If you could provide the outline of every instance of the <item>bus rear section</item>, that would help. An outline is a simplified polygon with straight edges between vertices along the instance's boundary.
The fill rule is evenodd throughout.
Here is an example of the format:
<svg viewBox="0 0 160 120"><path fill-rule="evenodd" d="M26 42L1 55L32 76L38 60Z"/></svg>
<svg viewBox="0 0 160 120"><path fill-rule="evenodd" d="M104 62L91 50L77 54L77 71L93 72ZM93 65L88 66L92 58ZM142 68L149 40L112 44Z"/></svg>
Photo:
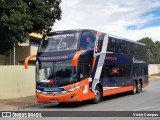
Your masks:
<svg viewBox="0 0 160 120"><path fill-rule="evenodd" d="M96 56L96 64L94 72L92 88L95 88L97 82L102 84L103 93L103 97L104 96L120 93L130 91L132 95L133 94L140 93L144 87L148 86L148 64L147 59L146 46L143 44L133 41L118 37L112 35L102 34L102 39L97 39L97 45L95 44L94 56ZM107 43L107 47L105 46Z"/></svg>
<svg viewBox="0 0 160 120"><path fill-rule="evenodd" d="M87 100L92 100L93 103L97 103L100 102L103 96L129 91L133 94L141 92L143 87L146 87L148 84L148 65L146 59L146 53L145 46L142 44L124 39L116 37L110 36L108 34L99 32L92 30L70 30L66 31L60 31L48 34L44 36L39 47L36 57L36 91L37 101L43 103L57 102L62 103L71 102L75 102ZM34 56L26 58L26 66L28 60ZM143 47L143 50L139 54L138 50ZM135 50L138 52L133 53Z"/></svg>

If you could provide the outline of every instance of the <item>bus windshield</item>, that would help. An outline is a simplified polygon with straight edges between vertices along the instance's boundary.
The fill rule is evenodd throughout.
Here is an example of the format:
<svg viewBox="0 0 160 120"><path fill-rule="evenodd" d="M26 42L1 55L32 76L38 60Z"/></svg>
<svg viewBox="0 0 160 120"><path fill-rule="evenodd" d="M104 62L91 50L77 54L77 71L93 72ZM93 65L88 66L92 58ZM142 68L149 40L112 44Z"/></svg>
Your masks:
<svg viewBox="0 0 160 120"><path fill-rule="evenodd" d="M39 48L38 52L55 52L60 51L73 50L77 49L77 45L79 36L79 32L67 32L65 33L55 33L54 35L50 36L46 36L42 41Z"/></svg>
<svg viewBox="0 0 160 120"><path fill-rule="evenodd" d="M63 61L53 62L55 63L51 62L41 62L38 68L39 68L38 71L38 82L46 82L48 81L49 83L49 80L53 80L54 85L62 86L77 82L77 79L76 70L71 64L71 60L65 60L67 61Z"/></svg>

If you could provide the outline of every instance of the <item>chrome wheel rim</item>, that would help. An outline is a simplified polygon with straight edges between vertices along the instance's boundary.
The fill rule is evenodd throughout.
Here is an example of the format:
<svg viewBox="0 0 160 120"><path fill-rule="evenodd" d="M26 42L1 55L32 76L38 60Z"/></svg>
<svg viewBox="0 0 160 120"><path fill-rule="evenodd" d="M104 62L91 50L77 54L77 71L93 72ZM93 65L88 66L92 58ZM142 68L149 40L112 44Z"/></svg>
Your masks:
<svg viewBox="0 0 160 120"><path fill-rule="evenodd" d="M139 93L141 90L141 84L139 82L137 86Z"/></svg>
<svg viewBox="0 0 160 120"><path fill-rule="evenodd" d="M95 92L95 97L98 101L100 98L100 93L97 89Z"/></svg>

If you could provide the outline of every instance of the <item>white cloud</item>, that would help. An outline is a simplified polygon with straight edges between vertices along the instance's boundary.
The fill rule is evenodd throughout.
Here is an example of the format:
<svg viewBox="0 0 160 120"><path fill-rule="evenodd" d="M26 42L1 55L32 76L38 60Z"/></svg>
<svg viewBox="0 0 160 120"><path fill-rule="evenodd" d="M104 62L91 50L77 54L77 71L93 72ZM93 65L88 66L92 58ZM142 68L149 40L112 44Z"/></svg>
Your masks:
<svg viewBox="0 0 160 120"><path fill-rule="evenodd" d="M122 0L124 1L116 0L66 0L62 0L61 6L63 14L62 13L62 18L61 20L56 22L54 26L54 29L58 30L75 29L93 29L109 33L111 34L129 38L135 40L139 39L146 36L150 37L154 40L160 40L160 36L158 35L158 31L160 31L160 27L153 27L137 30L126 30L127 26L132 25L136 25L140 27L153 20L157 18L157 17L153 15L150 11L154 10L156 8L160 7L160 1L158 0ZM148 14L144 16L147 12Z"/></svg>
<svg viewBox="0 0 160 120"><path fill-rule="evenodd" d="M160 30L160 26L156 26L158 27L151 27L141 30L128 30L124 31L120 34L118 35L122 35L121 34L125 37L129 39L132 38L134 39L132 40L138 40L142 38L147 36L148 37L153 38L151 39L155 41L159 40L160 42L160 36L159 32Z"/></svg>

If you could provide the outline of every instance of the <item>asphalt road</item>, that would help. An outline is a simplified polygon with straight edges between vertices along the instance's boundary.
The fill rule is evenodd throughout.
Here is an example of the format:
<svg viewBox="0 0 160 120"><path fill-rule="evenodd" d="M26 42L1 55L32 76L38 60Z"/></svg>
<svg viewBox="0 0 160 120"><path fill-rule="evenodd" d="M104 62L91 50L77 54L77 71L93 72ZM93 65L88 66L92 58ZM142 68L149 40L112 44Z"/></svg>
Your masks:
<svg viewBox="0 0 160 120"><path fill-rule="evenodd" d="M103 100L103 101L98 104L92 104L88 101L77 103L68 104L64 106L60 106L58 103L46 104L28 108L20 109L19 111L44 111L49 111L54 114L55 114L55 111L62 111L64 114L64 111L136 111L146 111L150 112L155 111L160 111L160 80L156 79L158 80L153 80L151 81L149 86L143 89L143 90L141 93L133 95L128 94L130 93L125 93L109 96L105 97ZM54 120L80 120L105 120L107 119L112 120L160 120L160 115L159 113L159 117L83 117L85 116L79 117L60 117L62 116L56 117L34 118L10 118L6 120ZM115 113L113 112L113 114L117 114Z"/></svg>
<svg viewBox="0 0 160 120"><path fill-rule="evenodd" d="M144 88L142 92L134 95L130 95L129 93L123 93L115 95L104 97L102 102L101 102L97 104L92 104L88 101L76 103L71 103L64 106L62 106L57 103L46 104L34 107L23 109L23 111L160 111L160 80L151 80L149 86L145 88Z"/></svg>

